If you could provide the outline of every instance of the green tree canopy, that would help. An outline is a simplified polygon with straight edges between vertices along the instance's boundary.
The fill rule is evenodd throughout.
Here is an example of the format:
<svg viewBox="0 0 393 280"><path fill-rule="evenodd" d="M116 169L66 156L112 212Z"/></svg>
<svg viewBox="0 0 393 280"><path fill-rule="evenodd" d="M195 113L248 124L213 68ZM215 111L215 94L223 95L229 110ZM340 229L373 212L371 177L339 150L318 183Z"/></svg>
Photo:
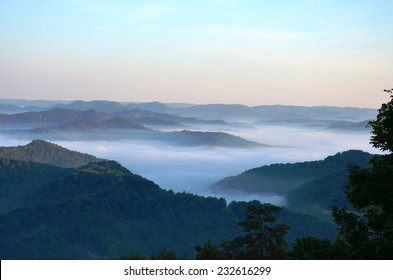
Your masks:
<svg viewBox="0 0 393 280"><path fill-rule="evenodd" d="M318 239L314 237L309 236L307 237L297 238L293 246L292 250L290 254L293 259L307 260L326 259L333 259L334 257L333 247L330 241L326 239Z"/></svg>
<svg viewBox="0 0 393 280"><path fill-rule="evenodd" d="M393 89L387 90L385 89L384 91L390 94L391 100L387 103L382 104L382 105L378 112L377 119L369 122L368 126L372 128L371 144L375 147L380 149L383 151L388 151L393 152L393 97L392 92L393 94Z"/></svg>
<svg viewBox="0 0 393 280"><path fill-rule="evenodd" d="M212 240L208 240L207 243L204 244L203 247L199 245L195 246L196 255L196 259L199 260L217 260L221 259L221 253L218 247L215 246L211 241Z"/></svg>
<svg viewBox="0 0 393 280"><path fill-rule="evenodd" d="M332 213L336 223L339 227L339 236L335 246L340 248L343 258L366 259L393 259L393 156L391 152L390 154L378 156L371 160L368 168L362 169L357 166L350 167L349 182L345 189L347 197L353 208L351 209L332 207ZM384 151L393 152L393 99L392 90L384 90L390 94L391 100L387 103L382 105L375 121L370 121L369 125L372 129L371 145Z"/></svg>
<svg viewBox="0 0 393 280"><path fill-rule="evenodd" d="M239 222L239 225L243 227L245 235L237 237L231 241L228 241L221 244L222 249L222 257L225 259L283 259L287 258L287 243L284 238L289 228L287 225L275 223L276 219L276 213L280 211L281 207L269 204L259 205L261 204L253 204L248 206L246 220Z"/></svg>

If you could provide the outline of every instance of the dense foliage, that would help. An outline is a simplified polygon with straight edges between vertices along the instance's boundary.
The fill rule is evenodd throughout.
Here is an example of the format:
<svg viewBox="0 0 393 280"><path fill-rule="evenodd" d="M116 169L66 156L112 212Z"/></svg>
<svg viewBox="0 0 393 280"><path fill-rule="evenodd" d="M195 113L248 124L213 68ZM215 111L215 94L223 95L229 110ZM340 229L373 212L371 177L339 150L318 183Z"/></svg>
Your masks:
<svg viewBox="0 0 393 280"><path fill-rule="evenodd" d="M370 162L372 155L359 151L343 152L320 161L291 164L276 164L250 170L237 177L227 179L253 191L265 184L262 192L271 191L288 194L289 204L292 208L309 207L320 207L324 212L331 201L337 204L332 208L334 220L338 227L338 234L334 243L335 227L316 218L271 205L262 205L257 202L232 202L228 205L225 200L163 190L152 182L132 173L114 161L101 161L88 155L72 152L44 141L36 140L27 146L0 149L0 211L0 258L5 259L110 259L114 258L135 259L145 258L160 259L196 258L201 259L273 259L392 258L393 246L393 215L392 202L393 160L391 155L376 157ZM390 130L392 109L391 102L382 106L376 121L369 122L373 130L372 145L392 153ZM222 142L229 138L224 134L198 133L199 138ZM349 172L349 183L343 192L340 188L345 182ZM126 127L133 123L127 121L115 123ZM110 125L109 119L100 121L99 125ZM188 137L189 132L183 130L182 137ZM347 173L346 168L350 163L354 164ZM61 168L54 165L80 168Z"/></svg>
<svg viewBox="0 0 393 280"><path fill-rule="evenodd" d="M79 167L87 164L91 162L96 162L100 160L91 155L74 151L71 151L60 146L43 140L33 140L32 142L24 146L10 147L0 147L0 157L12 159L17 160L51 164L62 167Z"/></svg>
<svg viewBox="0 0 393 280"><path fill-rule="evenodd" d="M289 207L318 215L326 210L331 201L335 206L331 209L339 231L335 243L336 226L307 215L297 213L285 208L253 202L232 202L227 205L226 200L164 190L152 182L132 173L114 161L102 161L89 155L69 151L59 146L40 140L21 147L0 148L0 259L110 259L114 258L131 259L174 259L185 258L210 259L337 259L349 258L364 259L393 258L393 197L392 190L393 158L391 154L375 158L369 163L372 155L359 151L343 152L319 161L291 164L275 164L250 170L238 176L225 179L215 187L230 189L237 185L250 192L273 192L288 195ZM1 133L36 133L40 135L59 135L72 138L78 133L102 130L102 134L89 134L92 140L98 135L113 137L109 132L114 128L126 131L120 136L145 138L144 134L129 135L128 129L141 129L150 137L159 135L162 140L184 145L259 146L252 142L225 133L184 131L172 133L154 133L139 124L170 125L204 122L200 120L155 113L142 110L130 110L127 106L111 102L96 102L89 104L80 101L69 105L72 110L56 108L46 111L8 115L0 114ZM393 96L392 101L382 105L376 120L369 123L373 134L371 140L373 146L393 153ZM229 110L215 106L216 110L208 110L213 114ZM248 108L231 107L242 115ZM349 182L346 188L341 190L349 175ZM222 121L210 121L215 123L228 124ZM347 171L347 164L355 164ZM252 116L259 108L253 108Z"/></svg>
<svg viewBox="0 0 393 280"><path fill-rule="evenodd" d="M382 105L376 120L370 122L372 130L371 144L375 147L391 153L373 159L369 168L363 169L357 166L353 166L350 170L349 183L345 190L349 201L353 207L355 211L349 211L345 208L333 207L333 215L339 228L339 238L338 243L342 252L343 257L347 258L366 259L393 259L393 153L393 99L392 90L384 90L391 94L391 100L387 103Z"/></svg>
<svg viewBox="0 0 393 280"><path fill-rule="evenodd" d="M335 243L331 244L325 241L308 238L299 238L294 245L293 257L303 259L311 258L366 259L393 259L393 253L393 140L393 95L388 103L382 105L376 120L369 123L372 128L371 144L375 147L391 153L373 158L366 169L353 164L349 169L349 181L345 188L346 195L350 204L350 208L333 205L332 212L335 222L338 226L339 232ZM317 246L325 248L323 253L316 254L315 250ZM393 90L384 90L391 94Z"/></svg>
<svg viewBox="0 0 393 280"><path fill-rule="evenodd" d="M271 193L286 194L290 191L296 189L306 183L340 172L345 172L349 164L356 164L363 167L367 165L372 156L368 153L356 150L351 150L327 157L323 160L305 162L281 164L274 164L260 167L248 170L239 175L226 178L212 185L213 188L222 191L239 190L252 193Z"/></svg>
<svg viewBox="0 0 393 280"><path fill-rule="evenodd" d="M216 242L218 237L229 238L238 230L232 226L236 221L235 217L226 211L226 201L213 198L204 198L187 194L176 194L161 189L152 182L124 170L121 166L113 162L104 162L97 168L95 163L76 171L69 175L44 185L25 197L28 201L26 206L0 216L1 234L0 258L55 259L83 259L112 258L130 252L143 252L147 254L153 253L164 247L172 248L178 253L189 255L193 252L191 244L198 243L212 236Z"/></svg>
<svg viewBox="0 0 393 280"><path fill-rule="evenodd" d="M369 125L372 129L371 143L374 147L379 148L383 151L393 152L393 93L393 89L387 90L385 89L384 91L390 94L391 99L388 103L383 103L378 111L377 119L369 122Z"/></svg>
<svg viewBox="0 0 393 280"><path fill-rule="evenodd" d="M67 176L75 170L71 169L66 169L47 164L41 164L37 163L0 158L0 212L6 212L24 205L26 204L24 196L36 190L41 186L65 176Z"/></svg>
<svg viewBox="0 0 393 280"><path fill-rule="evenodd" d="M3 201L12 200L18 206L5 209L0 216L0 258L5 259L110 259L140 253L144 256L155 254L158 258L160 250L166 248L180 257L195 258L194 246L211 240L215 244L232 239L241 233L241 228L236 224L246 217L248 202L233 202L228 205L224 199L202 197L185 193L175 193L161 189L152 182L130 172L116 162L108 161L93 163L78 169L65 169L42 164L5 160L1 170L9 170L1 176L0 181L13 174L12 196L5 196ZM294 231L289 230L287 238L290 242L301 236L313 235L323 238L331 238L334 234L334 227L309 216L297 214L289 211L283 211L277 220L287 222ZM10 172L15 164L20 166L14 173ZM27 184L26 180L31 180L31 187L23 189ZM17 180L17 174L26 174ZM30 179L37 175L36 181Z"/></svg>
<svg viewBox="0 0 393 280"><path fill-rule="evenodd" d="M239 236L230 241L227 241L221 244L222 250L222 259L285 259L287 255L287 243L284 237L290 227L284 224L276 224L276 213L280 211L280 207L268 204L263 205L252 204L248 206L246 220L239 222L239 225L243 227L244 235Z"/></svg>

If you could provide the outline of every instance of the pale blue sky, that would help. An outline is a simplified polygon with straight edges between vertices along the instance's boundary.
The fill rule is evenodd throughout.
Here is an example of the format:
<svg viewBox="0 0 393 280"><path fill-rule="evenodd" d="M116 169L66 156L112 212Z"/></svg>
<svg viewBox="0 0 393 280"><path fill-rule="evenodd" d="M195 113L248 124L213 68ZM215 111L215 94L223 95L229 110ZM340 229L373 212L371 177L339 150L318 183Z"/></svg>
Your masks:
<svg viewBox="0 0 393 280"><path fill-rule="evenodd" d="M109 100L122 101L145 101L211 103L240 103L248 105L267 104L326 105L369 107L377 107L388 98L379 92L393 86L393 1L288 1L222 0L188 1L64 0L0 0L0 98Z"/></svg>

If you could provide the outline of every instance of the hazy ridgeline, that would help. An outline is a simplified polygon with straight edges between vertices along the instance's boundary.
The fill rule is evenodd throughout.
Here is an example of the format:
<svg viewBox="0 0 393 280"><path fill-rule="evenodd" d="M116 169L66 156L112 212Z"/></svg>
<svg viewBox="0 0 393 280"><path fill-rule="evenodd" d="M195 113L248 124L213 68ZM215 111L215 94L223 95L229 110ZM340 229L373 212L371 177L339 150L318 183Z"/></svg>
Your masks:
<svg viewBox="0 0 393 280"><path fill-rule="evenodd" d="M315 126L272 124L266 124L245 128L225 128L225 132L274 147L248 148L202 147L182 147L159 141L133 140L105 141L101 140L93 141L50 141L72 150L91 154L98 157L116 160L133 172L154 181L163 188L181 192L184 191L202 195L224 197L229 201L258 199L262 201L285 204L285 199L274 195L265 197L241 193L214 193L210 190L209 185L227 176L236 175L248 169L274 163L289 163L316 160L320 160L330 155L350 149L357 149L378 154L378 150L371 148L369 144L369 130L333 130L325 129ZM26 139L22 140L15 137L0 136L0 146L6 146L25 145L33 139ZM219 127L207 127L204 129L218 131ZM203 131L204 127L198 126L195 130Z"/></svg>
<svg viewBox="0 0 393 280"><path fill-rule="evenodd" d="M1 150L3 169L2 225L1 254L7 258L56 259L111 259L127 254L140 252L151 254L163 248L173 249L177 254L193 258L195 245L211 240L217 243L233 238L237 233L236 223L246 216L247 201L257 200L287 206L280 219L291 227L286 240L292 244L297 237L312 236L333 240L336 233L329 210L332 202L347 203L343 191L347 174L347 164L356 163L365 166L373 154L380 152L369 145L370 131L364 124L375 117L375 110L369 109L326 107L298 107L284 106L250 107L239 105L203 105L172 107L161 103L141 104L126 104L104 101L78 102L45 106L4 106L0 115L0 142ZM58 166L80 168L62 169Z"/></svg>

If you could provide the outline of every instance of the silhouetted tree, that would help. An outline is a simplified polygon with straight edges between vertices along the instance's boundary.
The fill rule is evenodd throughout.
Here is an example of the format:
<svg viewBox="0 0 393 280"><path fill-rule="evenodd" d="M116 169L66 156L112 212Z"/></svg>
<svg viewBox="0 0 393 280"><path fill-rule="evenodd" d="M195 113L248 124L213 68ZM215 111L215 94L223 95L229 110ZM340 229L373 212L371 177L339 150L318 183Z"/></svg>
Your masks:
<svg viewBox="0 0 393 280"><path fill-rule="evenodd" d="M393 97L392 92L393 94L393 89L387 90L385 88L384 92L389 93L391 98L390 102L382 104L378 112L377 119L369 122L368 126L372 128L371 144L375 147L380 149L383 151L388 151L393 152Z"/></svg>
<svg viewBox="0 0 393 280"><path fill-rule="evenodd" d="M275 214L281 210L281 207L276 206L269 204L259 205L261 204L253 204L248 206L246 220L238 223L242 227L246 235L237 237L231 241L228 241L221 244L222 250L222 257L225 259L283 259L287 258L287 244L284 237L289 228L286 224L275 224L276 218Z"/></svg>
<svg viewBox="0 0 393 280"><path fill-rule="evenodd" d="M384 90L390 94L391 100L387 103L382 105L375 121L370 121L369 125L372 129L371 143L374 147L379 148L383 151L388 151L391 153L382 156L378 156L371 160L368 168L362 169L357 166L350 167L349 182L345 189L346 195L353 208L349 210L345 208L332 207L332 213L336 223L339 227L339 235L335 246L340 249L343 258L360 259L393 259L393 154L393 99L392 90Z"/></svg>
<svg viewBox="0 0 393 280"><path fill-rule="evenodd" d="M293 245L292 251L290 253L291 258L295 259L304 260L314 260L331 259L335 259L334 251L334 247L329 240L325 239L316 239L318 238L307 236L309 237L296 238L295 242Z"/></svg>
<svg viewBox="0 0 393 280"><path fill-rule="evenodd" d="M120 257L116 259L119 260L143 260L146 258L139 252L133 255L120 256Z"/></svg>
<svg viewBox="0 0 393 280"><path fill-rule="evenodd" d="M181 259L183 258L179 258L173 251L165 249L160 250L158 254L154 254L148 259L155 260L174 260Z"/></svg>
<svg viewBox="0 0 393 280"><path fill-rule="evenodd" d="M204 243L203 247L198 245L196 246L195 247L196 255L196 259L199 260L217 260L221 259L221 253L218 247L213 244L209 239L205 245Z"/></svg>

